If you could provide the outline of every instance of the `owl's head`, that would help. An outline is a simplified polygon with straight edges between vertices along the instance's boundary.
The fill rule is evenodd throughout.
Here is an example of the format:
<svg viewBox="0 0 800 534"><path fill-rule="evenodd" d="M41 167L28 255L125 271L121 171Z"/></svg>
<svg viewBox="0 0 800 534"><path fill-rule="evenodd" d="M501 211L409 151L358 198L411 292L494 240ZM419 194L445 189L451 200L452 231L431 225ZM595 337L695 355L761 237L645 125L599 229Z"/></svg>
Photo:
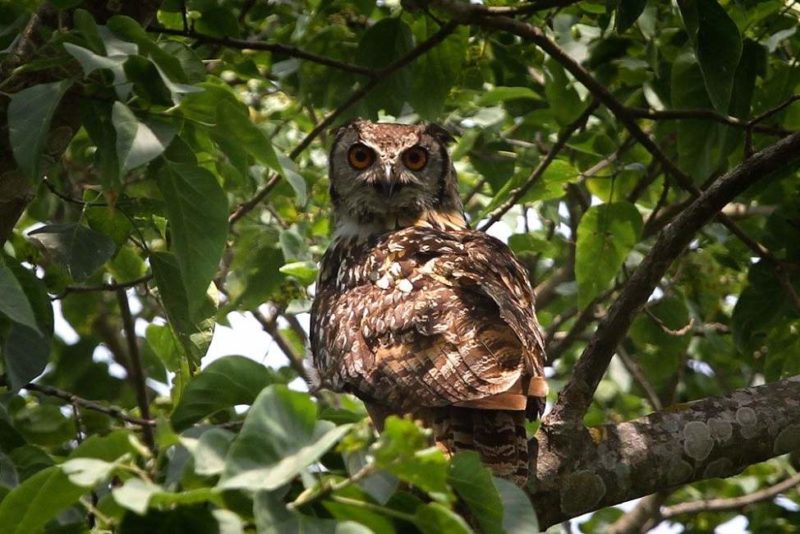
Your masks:
<svg viewBox="0 0 800 534"><path fill-rule="evenodd" d="M360 222L389 217L410 216L432 210L461 210L454 168L447 151L447 145L453 138L442 128L434 124L409 125L390 123L380 123L358 120L344 125L337 131L330 155L330 194L337 216Z"/></svg>

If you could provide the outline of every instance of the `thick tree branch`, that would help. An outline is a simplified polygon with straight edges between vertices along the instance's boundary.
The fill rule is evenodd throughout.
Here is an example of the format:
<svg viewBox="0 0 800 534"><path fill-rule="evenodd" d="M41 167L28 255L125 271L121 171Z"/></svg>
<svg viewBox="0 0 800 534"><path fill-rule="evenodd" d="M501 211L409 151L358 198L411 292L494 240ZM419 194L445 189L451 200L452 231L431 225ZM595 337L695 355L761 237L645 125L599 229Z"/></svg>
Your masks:
<svg viewBox="0 0 800 534"><path fill-rule="evenodd" d="M560 395L559 399L549 417L555 420L579 419L590 404L596 387L604 373L617 346L625 334L636 313L644 304L670 265L689 243L700 228L706 224L730 201L753 184L800 158L800 133L795 133L753 156L716 181L697 199L660 232L651 250L625 285L619 296L598 328L574 369L572 378Z"/></svg>
<svg viewBox="0 0 800 534"><path fill-rule="evenodd" d="M735 391L723 397L714 397L676 406L632 421L587 429L578 422L562 422L546 419L535 437L538 448L528 488L539 517L540 527L545 528L569 518L677 486L708 478L725 478L736 474L746 467L800 448L800 375L779 382Z"/></svg>

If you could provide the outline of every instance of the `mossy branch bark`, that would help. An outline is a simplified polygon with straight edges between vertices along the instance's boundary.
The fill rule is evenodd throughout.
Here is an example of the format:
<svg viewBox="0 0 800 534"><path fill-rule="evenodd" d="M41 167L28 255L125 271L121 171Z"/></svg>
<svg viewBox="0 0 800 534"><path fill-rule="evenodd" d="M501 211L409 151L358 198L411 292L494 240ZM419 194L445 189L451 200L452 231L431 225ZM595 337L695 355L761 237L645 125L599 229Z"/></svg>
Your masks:
<svg viewBox="0 0 800 534"><path fill-rule="evenodd" d="M572 517L698 480L733 476L748 466L800 448L800 375L775 383L738 390L723 397L711 397L690 403L677 405L635 420L586 429L580 422L544 422L535 439L538 448L529 485L529 492L543 529Z"/></svg>

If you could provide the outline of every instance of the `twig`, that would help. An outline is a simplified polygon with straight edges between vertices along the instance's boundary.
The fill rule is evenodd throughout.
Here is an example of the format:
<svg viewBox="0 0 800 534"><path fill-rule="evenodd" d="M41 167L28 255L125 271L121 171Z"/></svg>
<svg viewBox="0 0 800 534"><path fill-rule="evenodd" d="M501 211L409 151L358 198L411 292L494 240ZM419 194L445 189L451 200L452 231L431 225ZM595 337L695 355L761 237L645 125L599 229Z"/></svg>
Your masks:
<svg viewBox="0 0 800 534"><path fill-rule="evenodd" d="M584 126L588 119L598 106L599 102L593 100L575 121L564 128L551 148L539 162L531 174L521 185L510 192L508 198L490 214L488 219L477 229L484 232L495 223L506 213L539 181L551 163L566 145L568 141L577 130Z"/></svg>
<svg viewBox="0 0 800 534"><path fill-rule="evenodd" d="M295 47L278 43L269 43L257 41L251 41L227 37L216 37L200 33L193 30L182 30L166 28L158 26L152 26L147 29L148 32L179 36L194 39L205 44L212 44L229 48L258 50L287 55L338 69L344 71L375 78L376 72L369 68L323 56L302 50Z"/></svg>
<svg viewBox="0 0 800 534"><path fill-rule="evenodd" d="M673 329L668 326L646 306L643 309L644 313L665 333L670 336L679 337L683 336L690 332L694 325L694 319L690 318L688 323L679 329Z"/></svg>
<svg viewBox="0 0 800 534"><path fill-rule="evenodd" d="M74 285L66 286L62 292L51 299L54 300L60 299L70 293L79 293L103 291L115 291L119 289L125 289L134 287L140 284L146 283L152 279L153 275L151 272L139 278L125 282L121 282L105 283L92 286Z"/></svg>
<svg viewBox="0 0 800 534"><path fill-rule="evenodd" d="M718 511L739 510L753 504L771 499L778 495L791 489L800 484L800 472L774 485L744 496L729 498L707 499L697 501L682 503L661 509L661 516L665 519L669 519L679 515Z"/></svg>
<svg viewBox="0 0 800 534"><path fill-rule="evenodd" d="M432 36L405 55L389 65L375 72L375 76L371 77L362 87L357 90L344 102L329 114L306 135L303 139L289 154L290 159L295 159L326 129L342 114L372 91L375 87L395 72L406 66L438 44L454 31L458 24L452 21L444 25ZM272 190L282 177L278 174L274 174L269 180L251 199L240 204L229 217L229 224L233 225L257 206Z"/></svg>
<svg viewBox="0 0 800 534"><path fill-rule="evenodd" d="M394 509L347 497L332 495L330 500L343 504L367 510L378 514L382 514L390 517L411 523L415 523L415 516Z"/></svg>
<svg viewBox="0 0 800 534"><path fill-rule="evenodd" d="M120 288L116 291L128 347L128 357L131 374L130 378L136 391L137 403L143 418L147 421L151 419L144 372L136 335L134 322L125 288ZM143 428L143 436L146 444L151 450L155 450L155 440L152 426L146 424Z"/></svg>
<svg viewBox="0 0 800 534"><path fill-rule="evenodd" d="M264 331L268 333L288 359L290 365L300 377L309 383L309 379L303 364L303 359L302 355L298 355L292 347L290 341L278 330L277 321L279 314L277 309L274 305L270 305L271 309L268 316L257 309L252 311L253 316L261 325Z"/></svg>
<svg viewBox="0 0 800 534"><path fill-rule="evenodd" d="M784 128L779 127L759 125L752 121L748 121L732 116L724 115L710 109L661 110L654 110L646 108L628 108L629 112L633 117L654 120L681 120L690 119L709 120L730 126L742 129L748 129L763 133L783 137L793 132Z"/></svg>
<svg viewBox="0 0 800 534"><path fill-rule="evenodd" d="M485 7L485 14L495 16L515 16L533 14L537 12L557 8L561 9L577 3L581 0L539 0L516 6L497 6Z"/></svg>
<svg viewBox="0 0 800 534"><path fill-rule="evenodd" d="M80 397L74 394L52 386L34 383L28 383L22 388L33 391L63 400L71 404L94 411L105 414L113 418L135 425L143 427L154 427L157 421L150 419L144 419L126 414L122 409L115 407L106 405Z"/></svg>
<svg viewBox="0 0 800 534"><path fill-rule="evenodd" d="M649 525L652 520L656 517L656 522L660 522L660 514L659 509L664 502L669 497L669 492L659 492L643 497L635 507L609 526L608 534L638 534L645 531L645 526L649 524L648 532L653 525Z"/></svg>
<svg viewBox="0 0 800 534"><path fill-rule="evenodd" d="M633 378L636 383L641 387L650 403L653 410L658 411L663 410L663 405L659 396L652 384L651 384L638 364L628 353L623 346L617 347L617 355L620 361L628 372Z"/></svg>
<svg viewBox="0 0 800 534"><path fill-rule="evenodd" d="M340 490L369 476L376 471L376 465L371 463L365 465L349 477L337 482L324 481L318 489L310 488L302 493L293 501L287 504L287 508L292 509L297 509L303 506L326 497L336 491Z"/></svg>

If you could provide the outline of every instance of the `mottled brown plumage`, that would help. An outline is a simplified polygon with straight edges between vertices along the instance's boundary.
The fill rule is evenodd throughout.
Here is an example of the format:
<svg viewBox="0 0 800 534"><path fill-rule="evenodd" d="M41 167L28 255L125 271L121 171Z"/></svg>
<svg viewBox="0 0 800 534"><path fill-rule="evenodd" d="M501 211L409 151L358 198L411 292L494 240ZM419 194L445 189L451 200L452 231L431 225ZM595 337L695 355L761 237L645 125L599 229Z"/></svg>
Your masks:
<svg viewBox="0 0 800 534"><path fill-rule="evenodd" d="M334 203L335 230L333 243L323 258L312 313L311 335L312 363L321 385L337 391L349 391L364 400L378 429L388 414L411 414L432 428L437 445L448 454L463 449L475 449L496 474L524 484L528 471L527 441L524 428L525 414L537 418L542 412L546 387L543 377L543 342L534 311L533 295L526 271L505 244L483 233L469 229L462 214L453 169L446 151L446 133L438 127L370 123L361 121L341 128L331 154L331 195Z"/></svg>

